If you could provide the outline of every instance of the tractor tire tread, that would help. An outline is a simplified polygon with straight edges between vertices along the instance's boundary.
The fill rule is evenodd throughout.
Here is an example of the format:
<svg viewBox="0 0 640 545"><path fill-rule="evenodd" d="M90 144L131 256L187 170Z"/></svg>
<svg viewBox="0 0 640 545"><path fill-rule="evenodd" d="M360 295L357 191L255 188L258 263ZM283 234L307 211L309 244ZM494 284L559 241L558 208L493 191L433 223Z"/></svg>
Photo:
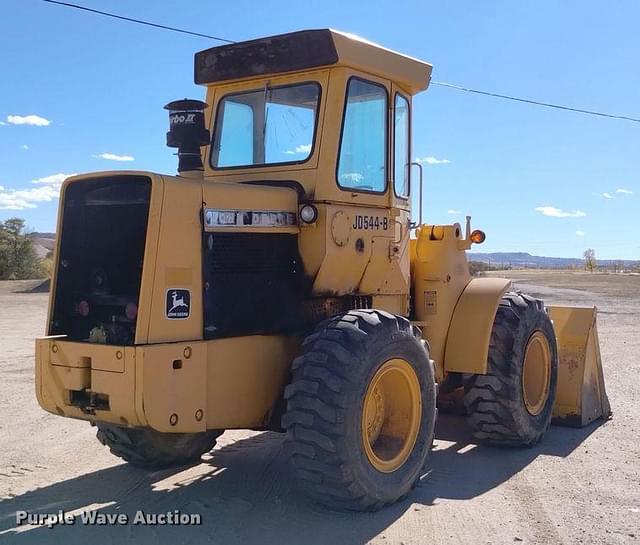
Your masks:
<svg viewBox="0 0 640 545"><path fill-rule="evenodd" d="M355 479L349 467L349 461L340 456L346 433L344 413L347 404L344 394L354 387L352 367L367 365L360 356L365 353L365 344L372 334L386 334L391 339L408 332L420 341L420 329L413 328L408 319L382 311L363 309L336 316L317 325L316 331L307 337L303 344L305 353L297 358L292 368L292 382L287 388L288 407L281 424L288 431L285 446L290 456L296 475L304 484L304 488L314 499L333 508L363 511L375 511L398 500L383 501L370 495ZM313 383L314 397L308 395L309 385ZM301 381L307 386L303 388L295 386Z"/></svg>
<svg viewBox="0 0 640 545"><path fill-rule="evenodd" d="M156 469L187 465L198 461L202 455L213 449L217 438L223 432L218 430L211 430L200 433L163 433L147 428L127 428L103 422L98 422L96 436L100 443L108 447L111 453L121 458L132 465L143 468Z"/></svg>
<svg viewBox="0 0 640 545"><path fill-rule="evenodd" d="M464 403L468 416L467 420L477 439L499 446L531 446L538 442L549 427L552 405L557 379L557 350L552 326L542 302L528 295L518 292L508 292L503 297L498 306L491 335L488 359L488 371L486 375L472 375L465 383ZM520 329L534 322L541 324L550 343L553 354L551 383L549 393L550 398L534 426L523 426L520 415L524 409L521 391L521 345L516 337L521 334Z"/></svg>

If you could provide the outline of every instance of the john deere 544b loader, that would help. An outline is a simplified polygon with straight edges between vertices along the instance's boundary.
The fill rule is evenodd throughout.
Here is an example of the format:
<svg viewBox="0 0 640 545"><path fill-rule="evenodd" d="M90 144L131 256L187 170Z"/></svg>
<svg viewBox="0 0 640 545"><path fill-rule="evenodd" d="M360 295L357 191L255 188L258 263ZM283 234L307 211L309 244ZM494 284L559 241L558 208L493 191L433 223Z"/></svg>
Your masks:
<svg viewBox="0 0 640 545"><path fill-rule="evenodd" d="M531 445L540 440L552 421L580 426L609 413L600 362L594 308L546 308L541 301L512 290L508 279L470 277L465 251L485 237L467 225L433 225L422 222L422 170L411 159L411 97L429 86L431 65L332 30L311 30L211 48L195 55L195 82L206 86L206 102L185 99L168 104L170 125L166 144L179 150L178 176L136 171L112 171L73 176L62 185L47 336L36 340L36 390L40 405L50 412L95 423L99 440L130 463L150 468L196 462L226 429L246 428L286 432L291 462L302 486L319 501L353 509L377 509L407 494L420 476L433 440L437 392L463 387L468 422L479 439L502 445ZM419 193L420 210L412 223L410 191Z"/></svg>

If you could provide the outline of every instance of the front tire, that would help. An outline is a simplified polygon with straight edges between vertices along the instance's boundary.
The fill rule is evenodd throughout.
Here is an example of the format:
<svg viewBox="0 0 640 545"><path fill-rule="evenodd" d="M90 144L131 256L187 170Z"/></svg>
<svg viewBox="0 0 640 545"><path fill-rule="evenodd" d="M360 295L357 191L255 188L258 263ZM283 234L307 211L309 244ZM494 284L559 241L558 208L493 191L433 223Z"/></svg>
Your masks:
<svg viewBox="0 0 640 545"><path fill-rule="evenodd" d="M468 416L468 421L476 438L491 444L513 446L532 446L540 440L550 425L557 384L558 362L556 338L552 323L541 301L521 293L509 292L503 297L498 307L492 330L488 358L488 371L486 375L473 375L465 385L464 401Z"/></svg>
<svg viewBox="0 0 640 545"><path fill-rule="evenodd" d="M223 431L213 430L200 433L163 433L147 428L127 428L101 422L97 424L98 429L96 435L99 441L110 449L111 453L138 467L153 469L158 469L177 466L182 466L198 462L201 456L214 448L217 438Z"/></svg>
<svg viewBox="0 0 640 545"><path fill-rule="evenodd" d="M352 310L322 323L304 342L304 354L294 361L292 381L286 388L287 411L282 420L283 427L287 429L287 446L299 483L312 498L328 506L356 510L376 510L405 496L419 479L433 440L436 411L434 373L426 345L417 329L405 318L374 310Z"/></svg>

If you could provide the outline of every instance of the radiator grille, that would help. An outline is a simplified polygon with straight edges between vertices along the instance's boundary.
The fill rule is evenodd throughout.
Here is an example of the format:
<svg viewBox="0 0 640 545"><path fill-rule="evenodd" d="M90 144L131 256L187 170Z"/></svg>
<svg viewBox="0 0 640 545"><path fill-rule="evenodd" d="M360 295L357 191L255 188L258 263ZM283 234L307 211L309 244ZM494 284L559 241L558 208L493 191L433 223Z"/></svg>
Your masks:
<svg viewBox="0 0 640 545"><path fill-rule="evenodd" d="M204 339L256 334L266 334L294 331L300 322L299 311L303 290L302 264L298 254L296 235L252 233L204 233L204 251L203 270L204 288Z"/></svg>

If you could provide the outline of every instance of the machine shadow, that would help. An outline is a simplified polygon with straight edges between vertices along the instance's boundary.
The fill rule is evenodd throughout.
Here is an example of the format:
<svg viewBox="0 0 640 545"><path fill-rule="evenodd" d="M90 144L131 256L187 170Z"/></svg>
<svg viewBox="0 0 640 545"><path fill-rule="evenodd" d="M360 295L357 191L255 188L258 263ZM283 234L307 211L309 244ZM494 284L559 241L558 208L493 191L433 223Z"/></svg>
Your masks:
<svg viewBox="0 0 640 545"><path fill-rule="evenodd" d="M67 480L0 502L0 539L9 537L11 543L152 543L272 543L289 544L364 543L381 534L414 504L433 505L440 499L468 499L482 494L507 480L540 455L566 456L599 427L597 423L584 429L551 428L542 444L530 449L503 449L475 445L461 417L442 414L437 425L435 446L430 456L425 476L408 498L377 513L350 513L330 510L310 502L296 489L283 448L283 438L280 434L264 433L224 445L202 464L188 468L149 473L123 464ZM32 513L56 513L59 509L68 513L89 507L105 513L123 513L129 516L129 524L121 526L84 526L78 516L73 526L16 528L16 511L23 510ZM131 524L138 509L148 513L164 513L177 509L184 513L200 513L203 524L194 526L147 526Z"/></svg>
<svg viewBox="0 0 640 545"><path fill-rule="evenodd" d="M470 499L483 494L501 484L520 471L541 455L546 456L566 457L592 434L599 427L604 424L605 420L598 420L583 428L572 428L552 426L539 444L529 448L494 447L480 444L472 437L471 431L464 423L464 417L450 414L440 414L437 421L435 446L430 455L428 466L428 472L416 488L411 500L427 505L436 503L438 499Z"/></svg>

